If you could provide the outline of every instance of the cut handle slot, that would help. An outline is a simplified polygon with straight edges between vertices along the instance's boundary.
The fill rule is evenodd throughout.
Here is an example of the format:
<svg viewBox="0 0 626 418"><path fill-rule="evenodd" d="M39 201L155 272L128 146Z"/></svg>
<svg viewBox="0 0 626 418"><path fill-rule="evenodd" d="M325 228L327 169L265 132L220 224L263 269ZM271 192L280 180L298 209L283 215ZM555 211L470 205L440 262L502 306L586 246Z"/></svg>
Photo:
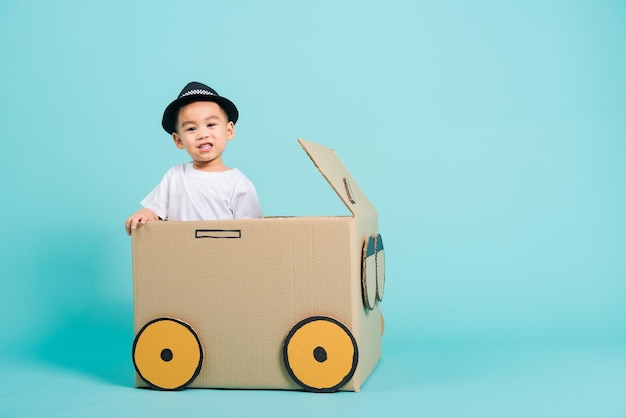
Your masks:
<svg viewBox="0 0 626 418"><path fill-rule="evenodd" d="M229 239L236 239L241 238L241 230L233 230L211 229L197 229L195 232L195 238L211 238L218 239L222 238Z"/></svg>
<svg viewBox="0 0 626 418"><path fill-rule="evenodd" d="M356 202L353 196L352 190L348 179L344 177L343 180L344 185L346 190L347 196L349 200L352 204L355 204Z"/></svg>

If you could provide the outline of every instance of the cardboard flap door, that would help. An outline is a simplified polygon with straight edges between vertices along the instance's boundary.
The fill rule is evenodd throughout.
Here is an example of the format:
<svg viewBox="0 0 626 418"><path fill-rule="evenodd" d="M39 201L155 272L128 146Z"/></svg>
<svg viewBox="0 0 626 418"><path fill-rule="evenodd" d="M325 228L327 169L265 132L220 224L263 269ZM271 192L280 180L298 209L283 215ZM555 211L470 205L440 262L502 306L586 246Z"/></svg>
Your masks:
<svg viewBox="0 0 626 418"><path fill-rule="evenodd" d="M351 175L339 158L334 150L316 143L302 139L298 139L299 143L321 173L346 206L352 213L355 217L368 216L377 216L376 210Z"/></svg>

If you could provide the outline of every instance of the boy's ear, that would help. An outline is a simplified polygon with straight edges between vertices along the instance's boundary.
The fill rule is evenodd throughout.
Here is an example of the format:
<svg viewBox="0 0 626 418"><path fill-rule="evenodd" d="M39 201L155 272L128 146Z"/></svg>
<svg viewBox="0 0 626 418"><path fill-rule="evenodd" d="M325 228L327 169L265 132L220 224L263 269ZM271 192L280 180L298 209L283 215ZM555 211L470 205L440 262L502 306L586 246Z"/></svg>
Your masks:
<svg viewBox="0 0 626 418"><path fill-rule="evenodd" d="M173 132L172 135L173 140L178 149L184 149L184 145L181 138L180 137L176 132Z"/></svg>
<svg viewBox="0 0 626 418"><path fill-rule="evenodd" d="M235 136L235 127L233 122L231 121L229 121L227 125L227 140L232 140Z"/></svg>

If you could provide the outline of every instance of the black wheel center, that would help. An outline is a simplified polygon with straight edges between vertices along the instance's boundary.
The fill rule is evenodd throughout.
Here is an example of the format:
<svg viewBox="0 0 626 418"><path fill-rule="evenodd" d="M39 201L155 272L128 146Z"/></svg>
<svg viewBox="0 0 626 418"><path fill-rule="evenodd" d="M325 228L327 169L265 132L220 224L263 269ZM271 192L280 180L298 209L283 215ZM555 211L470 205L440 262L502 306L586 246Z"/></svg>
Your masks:
<svg viewBox="0 0 626 418"><path fill-rule="evenodd" d="M314 349L313 354L314 358L319 362L321 363L327 360L327 354L326 350L323 347L319 346Z"/></svg>
<svg viewBox="0 0 626 418"><path fill-rule="evenodd" d="M172 360L173 358L173 354L171 350L167 348L166 348L161 351L161 359L166 362L168 362Z"/></svg>

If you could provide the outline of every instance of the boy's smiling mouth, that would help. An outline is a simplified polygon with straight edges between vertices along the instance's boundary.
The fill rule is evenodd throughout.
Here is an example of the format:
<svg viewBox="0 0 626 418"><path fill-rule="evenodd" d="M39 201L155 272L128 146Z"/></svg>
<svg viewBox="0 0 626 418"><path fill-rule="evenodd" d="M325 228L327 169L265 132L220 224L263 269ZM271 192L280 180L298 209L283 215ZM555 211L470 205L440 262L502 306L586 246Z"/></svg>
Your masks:
<svg viewBox="0 0 626 418"><path fill-rule="evenodd" d="M200 144L198 148L200 150L207 151L212 149L213 145L210 143L202 143L204 144Z"/></svg>

